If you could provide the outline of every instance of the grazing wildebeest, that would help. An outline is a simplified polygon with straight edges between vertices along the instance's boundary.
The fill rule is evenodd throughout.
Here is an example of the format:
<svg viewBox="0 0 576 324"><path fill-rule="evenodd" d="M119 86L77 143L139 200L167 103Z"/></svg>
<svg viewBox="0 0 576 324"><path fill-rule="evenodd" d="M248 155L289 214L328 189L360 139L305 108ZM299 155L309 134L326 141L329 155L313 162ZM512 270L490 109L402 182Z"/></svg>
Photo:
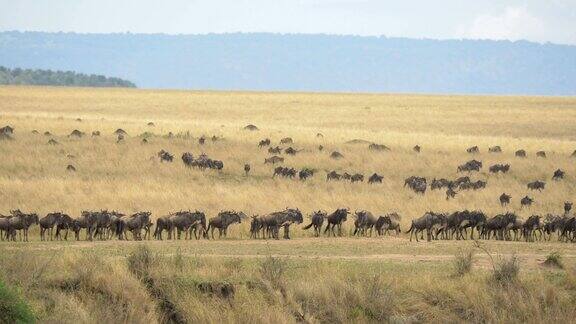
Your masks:
<svg viewBox="0 0 576 324"><path fill-rule="evenodd" d="M242 212L230 211L221 211L217 216L209 220L208 225L207 232L210 232L212 239L214 239L214 230L218 228L219 234L219 238L223 236L226 237L227 235L227 228L231 225L235 223L241 223L242 219L246 219L246 215Z"/></svg>
<svg viewBox="0 0 576 324"><path fill-rule="evenodd" d="M49 237L51 242L53 239L53 228L59 224L65 216L69 216L64 214L60 212L56 212L54 213L50 213L45 216L38 221L40 229L40 233L41 241L45 241L46 239L45 233L49 230Z"/></svg>
<svg viewBox="0 0 576 324"><path fill-rule="evenodd" d="M250 164L245 164L244 167L244 171L246 176L248 176L249 172L250 172L251 168Z"/></svg>
<svg viewBox="0 0 576 324"><path fill-rule="evenodd" d="M293 168L279 166L274 169L273 178L277 175L287 178L292 178L296 176L296 170Z"/></svg>
<svg viewBox="0 0 576 324"><path fill-rule="evenodd" d="M494 146L489 148L489 153L501 153L502 151L501 147L499 146Z"/></svg>
<svg viewBox="0 0 576 324"><path fill-rule="evenodd" d="M521 208L522 208L526 206L531 206L531 205L534 201L531 197L527 196L526 196L521 199Z"/></svg>
<svg viewBox="0 0 576 324"><path fill-rule="evenodd" d="M506 173L509 171L510 167L510 165L508 164L495 164L489 167L489 171L492 173L500 173L498 172Z"/></svg>
<svg viewBox="0 0 576 324"><path fill-rule="evenodd" d="M85 134L85 133L80 131L76 129L72 131L68 136L69 137L75 137L80 138L84 136Z"/></svg>
<svg viewBox="0 0 576 324"><path fill-rule="evenodd" d="M545 151L538 151L537 153L536 151L536 156L539 157L546 158L546 154Z"/></svg>
<svg viewBox="0 0 576 324"><path fill-rule="evenodd" d="M150 222L150 212L139 212L132 215L123 217L119 217L116 227L116 233L119 239L127 240L128 238L126 234L127 230L131 232L134 240L142 240L142 235L141 237L142 230L146 230L147 227Z"/></svg>
<svg viewBox="0 0 576 324"><path fill-rule="evenodd" d="M555 169L552 179L553 180L557 181L563 179L565 175L565 172L563 170L559 169L558 169L556 171Z"/></svg>
<svg viewBox="0 0 576 324"><path fill-rule="evenodd" d="M538 181L531 182L527 184L527 188L531 190L538 190L540 191L545 188L545 182L537 180Z"/></svg>
<svg viewBox="0 0 576 324"><path fill-rule="evenodd" d="M412 236L415 235L417 243L418 241L418 234L426 229L427 239L430 242L433 238L433 231L437 226L442 226L446 219L445 215L432 212L426 212L424 215L416 219L412 220L411 225L409 229L406 233L411 233L410 240L412 240Z"/></svg>
<svg viewBox="0 0 576 324"><path fill-rule="evenodd" d="M524 150L518 150L515 152L515 156L518 157L520 157L525 158L526 156L526 151Z"/></svg>
<svg viewBox="0 0 576 324"><path fill-rule="evenodd" d="M462 172L467 171L465 172L479 171L482 167L482 162L480 161L475 160L471 160L457 167L457 170L458 172Z"/></svg>
<svg viewBox="0 0 576 324"><path fill-rule="evenodd" d="M364 180L364 176L361 174L357 173L353 175L351 175L350 180L352 183L357 182L363 182Z"/></svg>
<svg viewBox="0 0 576 324"><path fill-rule="evenodd" d="M469 153L474 154L476 153L479 153L479 149L478 146L475 146L471 147L466 150L468 154Z"/></svg>
<svg viewBox="0 0 576 324"><path fill-rule="evenodd" d="M420 153L421 151L421 147L419 145L415 145L413 148L413 151L417 153Z"/></svg>
<svg viewBox="0 0 576 324"><path fill-rule="evenodd" d="M377 221L377 219L372 213L368 211L363 210L361 211L355 211L355 220L354 224L355 228L352 235L367 235L369 231L371 237L373 228Z"/></svg>
<svg viewBox="0 0 576 324"><path fill-rule="evenodd" d="M390 148L385 145L381 144L371 143L368 148L371 150L376 151L390 151Z"/></svg>
<svg viewBox="0 0 576 324"><path fill-rule="evenodd" d="M261 140L260 141L258 145L259 148L266 146L269 146L271 144L271 140L268 138Z"/></svg>
<svg viewBox="0 0 576 324"><path fill-rule="evenodd" d="M268 149L268 153L273 154L281 154L282 150L279 146L275 146L277 147L269 147Z"/></svg>
<svg viewBox="0 0 576 324"><path fill-rule="evenodd" d="M300 170L298 175L300 180L305 180L308 178L313 176L315 171L311 169L307 168L302 168L304 169Z"/></svg>
<svg viewBox="0 0 576 324"><path fill-rule="evenodd" d="M259 129L258 127L252 124L248 124L250 125L246 125L243 129L245 130L254 131L258 131Z"/></svg>
<svg viewBox="0 0 576 324"><path fill-rule="evenodd" d="M379 217L374 226L379 236L380 235L389 234L389 230L394 230L397 237L399 233L400 235L401 230L399 222L400 218L400 215L394 212L383 216Z"/></svg>
<svg viewBox="0 0 576 324"><path fill-rule="evenodd" d="M75 172L76 170L76 168L74 166L69 164L66 168L67 171L71 172Z"/></svg>
<svg viewBox="0 0 576 324"><path fill-rule="evenodd" d="M279 230L282 226L284 228L284 232L283 239L290 239L289 233L289 229L290 225L294 223L301 224L303 220L302 214L299 209L287 209L269 214L262 217L264 237L268 236L279 240Z"/></svg>
<svg viewBox="0 0 576 324"><path fill-rule="evenodd" d="M564 202L564 214L568 214L571 211L573 203L571 202Z"/></svg>
<svg viewBox="0 0 576 324"><path fill-rule="evenodd" d="M341 153L337 151L333 151L330 156L333 159L340 159L344 157Z"/></svg>
<svg viewBox="0 0 576 324"><path fill-rule="evenodd" d="M316 237L320 236L322 225L323 227L324 220L327 216L327 212L319 210L314 212L313 212L311 216L311 223L303 228L305 230L310 229L308 228L314 227L314 234Z"/></svg>
<svg viewBox="0 0 576 324"><path fill-rule="evenodd" d="M273 164L280 163L284 162L284 158L277 156L273 156L269 158L265 158L264 164Z"/></svg>
<svg viewBox="0 0 576 324"><path fill-rule="evenodd" d="M333 236L336 236L334 229L336 226L338 229L338 236L342 236L342 225L347 219L347 215L351 212L346 208L341 208L336 210L330 214L326 217L327 223L324 233L330 235L330 229Z"/></svg>
<svg viewBox="0 0 576 324"><path fill-rule="evenodd" d="M406 185L415 192L420 194L424 194L426 190L427 186L426 178L414 176L412 176L406 179L405 178L404 188Z"/></svg>
<svg viewBox="0 0 576 324"><path fill-rule="evenodd" d="M511 199L511 196L505 193L502 193L499 198L501 206L505 206L509 204Z"/></svg>
<svg viewBox="0 0 576 324"><path fill-rule="evenodd" d="M280 144L292 144L293 142L292 138L288 137L284 137L286 138L282 138L280 141Z"/></svg>
<svg viewBox="0 0 576 324"><path fill-rule="evenodd" d="M381 176L376 173L374 173L369 177L368 182L370 184L378 183L382 183L383 177L384 176Z"/></svg>
<svg viewBox="0 0 576 324"><path fill-rule="evenodd" d="M38 224L39 218L37 214L33 213L24 213L19 210L10 210L12 217L8 219L9 228L8 232L8 236L12 241L16 241L16 231L18 231L19 239L28 242L28 233L30 226L34 224Z"/></svg>

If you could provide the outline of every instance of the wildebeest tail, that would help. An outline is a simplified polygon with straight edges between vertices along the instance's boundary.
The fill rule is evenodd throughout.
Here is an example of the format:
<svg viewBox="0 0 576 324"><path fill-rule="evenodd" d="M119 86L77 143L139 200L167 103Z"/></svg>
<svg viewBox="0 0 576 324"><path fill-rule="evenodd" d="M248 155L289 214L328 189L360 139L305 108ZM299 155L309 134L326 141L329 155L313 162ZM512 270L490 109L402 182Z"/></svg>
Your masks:
<svg viewBox="0 0 576 324"><path fill-rule="evenodd" d="M302 228L305 230L306 230L312 227L313 225L312 221L310 224Z"/></svg>
<svg viewBox="0 0 576 324"><path fill-rule="evenodd" d="M406 233L410 233L412 231L414 224L413 220L411 224L411 225L408 231L404 232Z"/></svg>

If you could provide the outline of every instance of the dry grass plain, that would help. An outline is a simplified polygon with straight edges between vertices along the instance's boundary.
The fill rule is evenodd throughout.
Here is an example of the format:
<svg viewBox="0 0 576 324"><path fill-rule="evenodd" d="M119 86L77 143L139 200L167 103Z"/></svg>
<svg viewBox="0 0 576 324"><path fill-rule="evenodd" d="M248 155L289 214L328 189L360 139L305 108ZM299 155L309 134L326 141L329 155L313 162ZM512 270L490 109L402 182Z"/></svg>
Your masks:
<svg viewBox="0 0 576 324"><path fill-rule="evenodd" d="M378 214L395 211L402 215L403 229L424 212L481 209L489 215L511 210L526 218L532 214L561 213L564 201L574 200L576 168L570 155L576 148L576 98L519 97L212 92L22 87L0 87L0 124L15 127L14 141L0 141L0 214L16 208L41 214L60 210L77 217L83 209L116 209L128 213L149 209L155 218L180 209L201 209L210 217L225 209L243 210L248 214L262 214L288 207L298 207L306 214L318 209L332 210L338 207L369 210ZM521 271L519 279L507 283L493 282L491 258L468 242L409 242L407 237L313 239L310 232L295 229L292 241L248 240L248 223L232 227L228 239L216 241L142 242L40 242L35 229L30 243L0 242L0 277L24 296L40 322L348 322L529 322L572 321L576 313L576 252L574 244L551 242L482 242L498 263L517 254ZM471 177L488 181L487 189L460 193L448 202L443 191L428 192L422 197L403 187L404 179L410 175L455 178L457 165L474 158L464 150L477 144L482 152L473 157L484 162L484 169ZM272 166L262 164L268 152L257 147L258 140L269 137L275 145L283 137L292 137L299 154L286 157L285 166L316 168L320 172L308 181L272 179ZM384 175L384 184L374 185L325 181L325 169ZM184 167L179 156L186 151L224 160L223 172L190 170ZM231 282L236 289L234 298L224 298L200 292L198 282ZM472 273L454 277L453 261L457 253L472 249L476 251ZM354 138L390 146L391 152L371 152L366 144L346 144ZM551 252L560 252L565 270L540 265ZM505 175L489 175L487 167L495 163L511 163L511 171ZM548 182L543 192L528 192L525 184L538 179ZM176 155L174 163L160 163L155 155L162 148ZM512 205L502 209L497 198L503 191L513 195ZM519 199L528 193L537 202L529 209L521 209ZM549 179L558 167L567 172L566 180L555 183ZM120 144L112 133L120 127L130 135ZM198 137L218 135L219 141L198 145ZM75 128L88 134L79 140L66 136ZM501 145L503 154L487 154L488 146ZM528 151L526 160L514 157L516 148ZM328 157L331 151L340 151L345 157L337 161ZM140 133L150 132L149 144L141 144ZM261 128L253 133L241 129L249 123ZM252 165L250 176L244 176L243 164ZM535 157L537 150L547 151L547 159ZM68 163L78 168L75 173L65 171ZM423 148L419 155L411 150L416 143ZM103 135L94 139L89 134L98 129ZM53 146L46 144L51 137L61 144ZM142 260L136 268L131 260Z"/></svg>

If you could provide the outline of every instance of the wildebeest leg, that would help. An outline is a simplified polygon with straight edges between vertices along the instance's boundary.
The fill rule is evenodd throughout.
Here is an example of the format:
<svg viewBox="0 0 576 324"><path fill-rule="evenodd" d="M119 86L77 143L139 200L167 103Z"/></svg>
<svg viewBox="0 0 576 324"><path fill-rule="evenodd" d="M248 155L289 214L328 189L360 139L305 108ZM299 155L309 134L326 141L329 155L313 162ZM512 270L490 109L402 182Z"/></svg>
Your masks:
<svg viewBox="0 0 576 324"><path fill-rule="evenodd" d="M289 234L289 225L284 225L284 239L290 239Z"/></svg>

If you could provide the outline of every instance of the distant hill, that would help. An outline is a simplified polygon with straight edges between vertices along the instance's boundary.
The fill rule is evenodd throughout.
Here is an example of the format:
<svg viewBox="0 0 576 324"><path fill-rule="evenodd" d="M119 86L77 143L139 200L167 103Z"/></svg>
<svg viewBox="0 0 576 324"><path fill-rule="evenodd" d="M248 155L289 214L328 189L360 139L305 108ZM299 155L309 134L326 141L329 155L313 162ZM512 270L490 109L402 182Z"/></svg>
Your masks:
<svg viewBox="0 0 576 324"><path fill-rule="evenodd" d="M61 86L92 87L136 87L132 82L112 77L111 78L100 75L93 74L89 75L67 71L56 71L36 69L22 69L18 68L12 69L0 66L0 85L38 85Z"/></svg>
<svg viewBox="0 0 576 324"><path fill-rule="evenodd" d="M88 74L114 75L135 82L139 87L156 88L315 91L439 93L576 95L576 46L531 43L524 41L424 40L399 38L259 33L246 34L169 35L155 34L91 34L20 32L2 32L0 36L0 65L37 69L70 70Z"/></svg>

